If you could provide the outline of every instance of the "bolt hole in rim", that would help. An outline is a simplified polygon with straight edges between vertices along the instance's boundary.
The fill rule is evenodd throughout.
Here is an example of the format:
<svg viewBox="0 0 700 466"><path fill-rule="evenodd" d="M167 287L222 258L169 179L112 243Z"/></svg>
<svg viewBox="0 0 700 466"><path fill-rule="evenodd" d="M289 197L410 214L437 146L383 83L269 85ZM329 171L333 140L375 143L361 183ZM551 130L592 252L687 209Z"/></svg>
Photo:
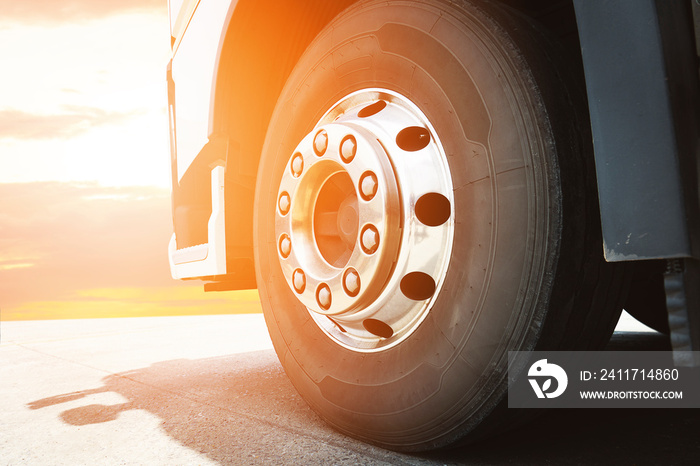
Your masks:
<svg viewBox="0 0 700 466"><path fill-rule="evenodd" d="M306 308L317 325L336 343L353 351L368 352L382 351L397 345L415 331L428 314L440 290L451 255L454 232L454 199L447 157L435 130L421 110L407 98L393 91L373 88L351 93L333 105L293 151L278 188L275 222L279 263L291 291Z"/></svg>

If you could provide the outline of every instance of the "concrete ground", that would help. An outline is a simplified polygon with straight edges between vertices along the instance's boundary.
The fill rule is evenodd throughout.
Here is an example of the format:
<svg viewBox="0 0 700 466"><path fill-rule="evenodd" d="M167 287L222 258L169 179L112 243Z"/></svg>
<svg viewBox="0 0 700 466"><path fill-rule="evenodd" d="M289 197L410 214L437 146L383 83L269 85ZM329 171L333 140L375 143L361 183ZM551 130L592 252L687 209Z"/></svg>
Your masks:
<svg viewBox="0 0 700 466"><path fill-rule="evenodd" d="M290 384L275 355L260 314L241 315L16 322L2 322L0 329L0 465L164 464L544 464L696 464L700 453L700 419L699 410L551 410L530 424L480 444L459 449L420 455L397 454L350 439L330 429L309 409ZM611 346L628 349L658 349L668 344L659 334L638 332L645 329L627 318L622 328L628 332L616 334Z"/></svg>

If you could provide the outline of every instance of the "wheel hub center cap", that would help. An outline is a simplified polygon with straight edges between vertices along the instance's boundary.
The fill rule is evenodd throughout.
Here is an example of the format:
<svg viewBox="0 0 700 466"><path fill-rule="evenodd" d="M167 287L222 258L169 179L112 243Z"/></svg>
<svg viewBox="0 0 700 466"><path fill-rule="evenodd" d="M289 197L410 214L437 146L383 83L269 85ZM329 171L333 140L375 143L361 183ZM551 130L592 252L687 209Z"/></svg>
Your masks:
<svg viewBox="0 0 700 466"><path fill-rule="evenodd" d="M434 130L423 113L404 97L387 90L370 89L351 94L334 105L298 144L285 167L279 186L275 211L275 229L280 266L290 289L320 327L340 344L357 351L374 351L396 344L413 331L426 316L449 261L453 232L453 195L446 156Z"/></svg>
<svg viewBox="0 0 700 466"><path fill-rule="evenodd" d="M299 143L281 181L276 221L276 228L281 235L287 235L292 246L285 262L306 279L303 293L295 290L300 301L309 309L322 314L335 315L349 312L375 300L387 280L401 240L399 194L397 184L389 158L374 134L363 128L341 123L330 123L316 128Z"/></svg>

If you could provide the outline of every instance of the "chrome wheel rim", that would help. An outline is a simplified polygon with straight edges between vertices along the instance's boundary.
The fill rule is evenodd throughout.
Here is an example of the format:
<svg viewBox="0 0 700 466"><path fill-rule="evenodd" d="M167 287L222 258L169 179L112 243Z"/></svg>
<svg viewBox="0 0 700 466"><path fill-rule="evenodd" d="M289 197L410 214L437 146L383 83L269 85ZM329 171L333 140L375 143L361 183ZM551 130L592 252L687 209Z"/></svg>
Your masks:
<svg viewBox="0 0 700 466"><path fill-rule="evenodd" d="M407 98L393 91L373 88L352 93L337 102L298 144L285 167L278 191L275 209L275 230L279 263L290 290L306 308L316 325L335 342L354 351L367 352L382 351L397 345L415 331L428 315L441 288L451 254L454 231L454 198L447 157L435 130L421 110Z"/></svg>

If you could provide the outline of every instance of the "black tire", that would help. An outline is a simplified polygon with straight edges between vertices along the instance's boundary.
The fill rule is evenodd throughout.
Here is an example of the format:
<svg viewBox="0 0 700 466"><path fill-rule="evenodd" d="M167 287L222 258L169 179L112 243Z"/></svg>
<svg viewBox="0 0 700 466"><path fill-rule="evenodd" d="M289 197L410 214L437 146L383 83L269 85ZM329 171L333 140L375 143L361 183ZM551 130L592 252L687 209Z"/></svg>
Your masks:
<svg viewBox="0 0 700 466"><path fill-rule="evenodd" d="M602 260L594 175L587 152L590 148L583 101L568 89L570 81L560 77L549 41L526 19L492 6L442 0L371 0L358 3L337 17L311 44L286 83L269 126L258 175L255 214L257 279L265 317L277 355L296 388L315 411L334 427L354 437L394 450L415 451L442 447L507 423L511 413L501 407L507 388L507 356L509 350L598 348L607 341L620 310L621 276ZM407 339L383 351L369 353L354 351L332 341L317 325L289 287L279 263L274 218L280 180L296 146L335 102L355 91L377 87L389 89L409 98L427 115L445 147L454 189L454 245L444 282L427 317Z"/></svg>

